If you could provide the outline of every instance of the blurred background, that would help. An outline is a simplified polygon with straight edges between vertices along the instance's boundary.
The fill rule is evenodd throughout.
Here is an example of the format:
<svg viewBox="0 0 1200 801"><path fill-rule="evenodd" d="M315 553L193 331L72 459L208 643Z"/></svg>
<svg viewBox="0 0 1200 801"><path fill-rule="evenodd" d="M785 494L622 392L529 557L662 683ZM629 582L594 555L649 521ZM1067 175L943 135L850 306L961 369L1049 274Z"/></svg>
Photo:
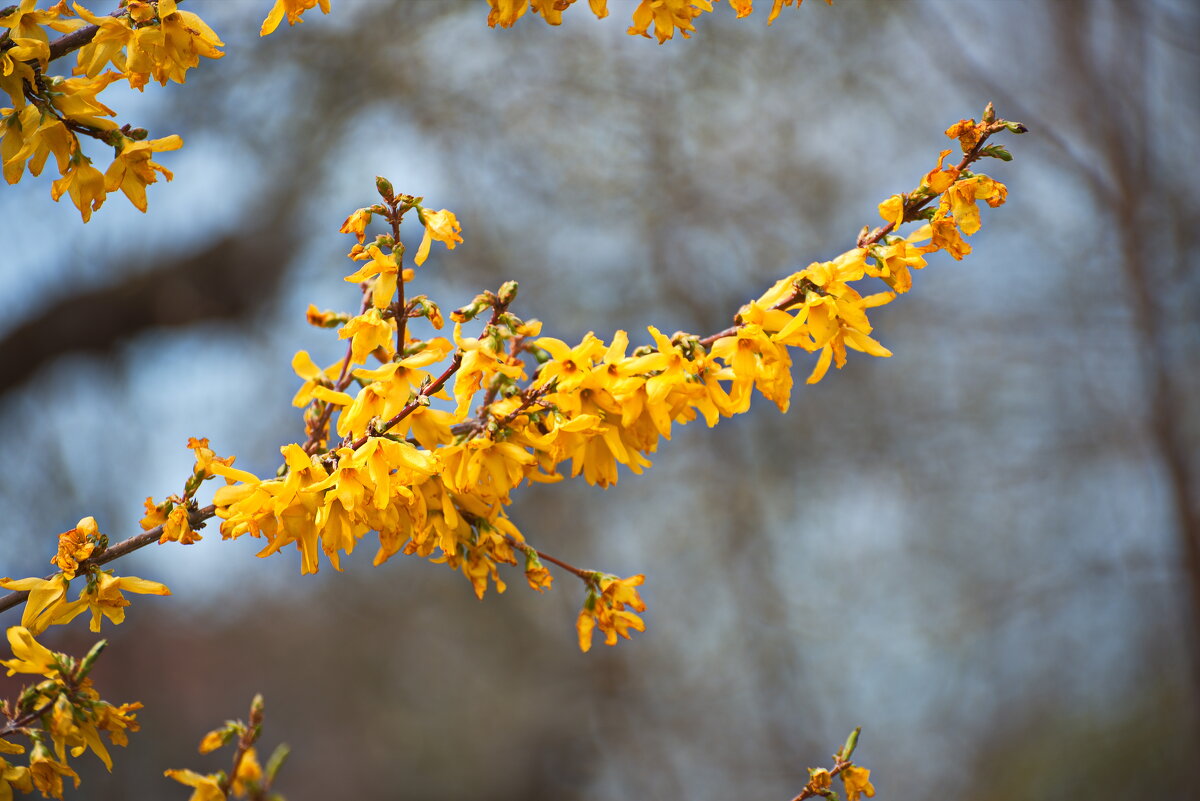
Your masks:
<svg viewBox="0 0 1200 801"><path fill-rule="evenodd" d="M302 437L289 358L301 346L330 362L342 352L333 335L305 326L304 307L352 308L342 219L373 199L375 174L458 214L465 240L452 254L437 246L416 285L448 309L509 278L521 282L516 311L566 340L617 329L713 332L781 275L848 249L885 196L911 189L948 143L941 131L991 102L1033 132L1005 141L1017 160L983 167L1011 187L1008 206L988 210L967 261L936 257L909 294L873 317L891 360L859 356L814 388L801 384L812 363L799 354L793 408L785 417L768 401L712 430L690 425L662 446L653 470L601 492L578 481L521 490L510 514L534 544L571 563L646 578L646 634L581 655L572 626L583 592L567 574L540 597L512 570L509 592L477 602L461 575L416 559L371 568L368 547L345 570L301 578L295 552L255 560L255 542L222 542L212 526L198 546L149 548L116 563L117 573L167 582L174 596L137 598L96 673L106 699L144 701L143 725L108 776L93 757L78 799L186 798L163 768L226 768L226 754L197 756L199 737L266 695L265 749L286 740L294 751L278 785L289 799L790 799L857 724L865 728L858 755L884 799L1195 798L1200 708L1200 355L1196 151L1199 10L1186 0L920 0L809 2L766 27L767 4L740 22L725 4L699 20L694 38L659 45L625 33L634 2L610 0L611 17L598 22L580 2L555 29L530 14L509 31L487 29L484 2L337 0L333 14L257 39L268 1L195 2L195 9L226 39L228 55L193 72L187 86L106 95L125 121L185 137L184 150L160 158L177 178L152 187L146 216L115 195L86 227L70 205L50 202L46 176L0 191L6 246L0 261L0 507L0 576L46 575L56 535L90 514L115 541L136 533L142 498L178 492L193 463L185 440L202 435L248 470L273 471L280 445ZM81 624L47 633L49 646L82 653L95 637Z"/></svg>

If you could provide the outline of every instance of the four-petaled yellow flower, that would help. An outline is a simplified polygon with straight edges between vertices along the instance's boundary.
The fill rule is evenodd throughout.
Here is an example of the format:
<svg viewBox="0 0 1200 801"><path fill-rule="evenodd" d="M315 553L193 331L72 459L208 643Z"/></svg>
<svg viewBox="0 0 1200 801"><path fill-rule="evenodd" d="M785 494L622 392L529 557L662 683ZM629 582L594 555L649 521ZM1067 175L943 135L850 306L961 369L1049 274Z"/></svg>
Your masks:
<svg viewBox="0 0 1200 801"><path fill-rule="evenodd" d="M423 209L419 209L421 221L425 228L423 238L413 262L420 267L427 258L432 241L436 240L446 245L448 249L453 250L458 242L462 242L461 231L461 226L453 213L445 209L435 212Z"/></svg>

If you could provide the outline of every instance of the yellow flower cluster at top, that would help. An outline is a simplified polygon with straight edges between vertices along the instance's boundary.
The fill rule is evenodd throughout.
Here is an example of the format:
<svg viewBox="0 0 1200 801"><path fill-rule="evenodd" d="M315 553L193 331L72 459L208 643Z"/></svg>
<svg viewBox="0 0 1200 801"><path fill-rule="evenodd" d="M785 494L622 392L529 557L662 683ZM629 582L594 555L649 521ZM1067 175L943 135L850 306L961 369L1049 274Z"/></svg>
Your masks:
<svg viewBox="0 0 1200 801"><path fill-rule="evenodd" d="M713 11L716 0L640 0L633 13L629 34L649 37L651 27L660 45L672 38L676 30L686 39L695 31L693 20L702 14ZM552 25L560 25L564 13L576 0L487 0L490 7L488 25L509 28L530 9ZM768 18L768 25L772 24L784 6L800 6L804 0L771 0L772 5ZM739 19L752 13L754 0L728 0ZM608 15L607 0L588 0L591 11L600 19ZM825 0L830 6L833 0Z"/></svg>
<svg viewBox="0 0 1200 801"><path fill-rule="evenodd" d="M158 174L171 181L172 173L152 159L156 153L178 149L183 143L177 135L151 140L144 129L121 126L112 118L117 114L98 98L105 89L120 80L141 91L149 81L184 83L187 71L198 65L200 58L221 58L223 42L196 14L177 7L177 0L127 1L114 14L96 14L77 2L69 7L64 0L47 9L36 9L36 0L23 0L0 15L0 106L6 100L12 106L0 108L0 157L6 182L17 183L26 171L39 176L51 155L61 176L52 183L51 194L56 201L67 193L86 222L113 191L122 191L137 209L146 211L146 186L157 182ZM115 154L103 173L83 151L79 136L90 137L111 147ZM76 56L70 78L47 73L50 62L72 53ZM51 41L49 31L66 34Z"/></svg>
<svg viewBox="0 0 1200 801"><path fill-rule="evenodd" d="M963 237L979 230L978 202L998 207L1006 199L1005 185L966 168L981 156L1007 157L1006 151L981 148L988 135L1020 126L997 120L989 107L983 122L962 121L946 133L961 140L965 155L960 165L945 167L947 150L915 189L879 204L884 225L860 237L858 247L782 279L739 311L733 327L707 337L648 329L650 343L631 349L629 334L620 330L607 342L590 333L575 345L541 334L541 323L511 313L517 285L511 282L452 312L452 335L415 337L412 325L421 317L435 330L443 327L442 311L430 298L405 291L416 272L404 266L398 227L406 214L415 214L425 233L413 265L421 267L434 240L453 248L462 238L453 213L426 209L417 196L395 195L389 183L378 180L382 203L352 213L341 229L358 240L348 256L360 266L345 279L360 286L364 300L358 315L308 310L310 323L337 329L348 344L345 356L324 368L301 350L292 365L303 382L293 403L305 409L307 441L283 447L279 476L265 479L214 460L206 470L232 483L216 492L214 502L224 538L249 535L266 540L261 557L293 544L300 552L302 573L316 572L322 552L336 570L369 531L377 533L376 565L399 553L419 555L463 571L481 598L490 582L504 591L498 567L524 555L527 580L539 591L551 583L540 552L531 547L504 511L521 482L553 482L574 475L602 488L617 482L619 465L639 474L673 427L701 418L709 425L749 409L754 389L786 412L793 384L791 348L817 355L807 382L818 383L831 365L844 366L848 349L878 356L891 355L873 336L867 312L910 290L913 270L925 267L927 255L944 250L957 260L971 250ZM611 642L642 626L641 575L623 579L553 561L583 579L589 590L577 627L585 651L596 628ZM868 277L881 279L887 290L864 295L855 286ZM365 231L376 216L391 228L368 243ZM474 336L464 326L486 312L490 317ZM924 222L906 237L892 232L909 220Z"/></svg>
<svg viewBox="0 0 1200 801"><path fill-rule="evenodd" d="M112 192L120 191L143 213L147 208L146 188L161 176L170 182L174 173L155 161L155 154L180 149L183 140L177 135L151 139L147 130L116 122L117 112L99 99L110 85L123 81L140 91L151 81L185 83L186 73L204 58L222 58L224 43L199 16L178 6L182 0L121 0L113 13L96 13L77 2L62 0L46 8L37 8L38 0L24 0L0 12L0 164L6 182L14 185L26 172L39 177L51 155L60 176L51 183L51 197L56 201L67 194L86 223ZM695 30L693 19L713 9L714 0L641 0L634 11L628 33L650 37L650 30L661 45L679 31L685 39ZM488 25L510 27L530 9L555 26L575 0L489 0ZM304 13L316 7L329 14L331 0L275 0L260 28L261 37L273 33L285 19L291 26L302 22ZM83 150L80 135L112 147L114 155L103 173ZM75 54L70 76L49 74L50 62ZM773 0L767 23L772 24L784 6L799 6L804 0ZM754 0L728 0L739 18L752 13ZM607 0L588 0L592 11L600 19L608 15Z"/></svg>

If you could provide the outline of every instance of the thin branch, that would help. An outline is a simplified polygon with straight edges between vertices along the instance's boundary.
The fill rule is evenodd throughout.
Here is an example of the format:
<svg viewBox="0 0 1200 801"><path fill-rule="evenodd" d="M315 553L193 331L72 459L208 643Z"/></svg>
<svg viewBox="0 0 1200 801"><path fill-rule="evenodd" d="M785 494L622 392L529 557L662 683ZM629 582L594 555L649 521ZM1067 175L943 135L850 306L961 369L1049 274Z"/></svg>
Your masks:
<svg viewBox="0 0 1200 801"><path fill-rule="evenodd" d="M979 140L973 148L965 154L955 169L960 173L983 155L982 151L988 139L993 135L1006 128L1005 121L998 120L985 129ZM905 203L904 214L904 222L912 221L919 212L940 195L930 194L925 196L914 196ZM882 241L886 235L892 232L896 227L895 222L890 222L861 237L857 241L857 248L868 248ZM722 338L735 335L739 328L737 324L714 334L701 338L698 343L707 348ZM793 292L770 308L774 310L785 309L803 298L806 293L798 286Z"/></svg>
<svg viewBox="0 0 1200 801"><path fill-rule="evenodd" d="M164 526L159 525L141 534L136 535L108 548L96 555L81 561L77 573L82 574L93 568L105 564L158 541L162 534ZM216 505L210 505L189 513L189 522L194 529L202 522L216 515ZM29 592L13 592L0 598L0 612L14 607L24 602L28 598ZM60 573L54 573L45 577L46 580L51 580Z"/></svg>

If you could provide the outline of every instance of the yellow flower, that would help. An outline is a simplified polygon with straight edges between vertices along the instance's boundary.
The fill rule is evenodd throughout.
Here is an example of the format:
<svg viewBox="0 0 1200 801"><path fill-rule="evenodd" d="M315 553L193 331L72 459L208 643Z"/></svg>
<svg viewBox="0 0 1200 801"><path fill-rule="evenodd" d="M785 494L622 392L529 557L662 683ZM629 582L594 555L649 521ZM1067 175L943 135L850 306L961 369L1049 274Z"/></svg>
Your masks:
<svg viewBox="0 0 1200 801"><path fill-rule="evenodd" d="M171 595L169 589L163 584L135 577L116 577L106 572L98 572L94 583L89 583L89 587L80 596L79 600L89 608L92 614L90 628L94 633L101 630L101 616L106 617L114 624L123 623L125 616L125 609L130 603L122 593L129 592L140 594ZM80 608L75 614L84 610Z"/></svg>
<svg viewBox="0 0 1200 801"><path fill-rule="evenodd" d="M865 795L869 798L875 797L875 789L869 780L870 770L856 766L850 766L843 770L840 775L844 783L848 801L857 801L861 795Z"/></svg>
<svg viewBox="0 0 1200 801"><path fill-rule="evenodd" d="M382 349L383 356L381 360L385 361L391 358L395 348L394 341L397 334L394 319L384 319L378 310L383 307L370 308L366 313L354 317L338 330L339 339L351 339L351 359L354 363L365 364L369 356L378 349ZM314 387L314 394L320 397L319 391L322 387ZM344 405L348 405L352 400L347 398Z"/></svg>
<svg viewBox="0 0 1200 801"><path fill-rule="evenodd" d="M261 785L263 773L261 766L257 759L256 750L252 747L246 750L238 767L232 788L232 793L236 796L248 795L250 787Z"/></svg>
<svg viewBox="0 0 1200 801"><path fill-rule="evenodd" d="M893 195L878 205L878 210L881 217L895 228L899 228L904 223L904 203L903 198L899 195Z"/></svg>
<svg viewBox="0 0 1200 801"><path fill-rule="evenodd" d="M956 220L952 218L934 219L930 224L931 238L931 245L925 247L934 250L944 250L956 260L960 260L971 252L972 248L962 237Z"/></svg>
<svg viewBox="0 0 1200 801"><path fill-rule="evenodd" d="M227 796L221 788L217 775L204 776L189 770L166 770L163 775L189 787L195 788L193 793L188 801L226 801ZM281 4L283 0L278 0Z"/></svg>
<svg viewBox="0 0 1200 801"><path fill-rule="evenodd" d="M0 757L0 801L11 801L13 788L23 793L31 793L33 788L30 770L24 766L13 766Z"/></svg>
<svg viewBox="0 0 1200 801"><path fill-rule="evenodd" d="M712 11L712 0L641 0L632 17L632 25L627 32L632 35L641 35L649 38L648 28L653 24L659 45L673 37L676 28L687 39L695 29L691 21L702 13Z"/></svg>
<svg viewBox="0 0 1200 801"><path fill-rule="evenodd" d="M161 505L156 505L153 501L152 497L147 497L144 502L144 507L146 511L146 515L140 520L140 525L143 530L147 531L165 523L167 519L167 512L168 502Z"/></svg>
<svg viewBox="0 0 1200 801"><path fill-rule="evenodd" d="M52 183L51 196L53 200L58 201L64 193L69 194L73 203L80 212L84 223L89 222L93 211L98 210L106 200L106 187L104 175L92 165L91 160L77 152L71 159L68 169L61 177Z"/></svg>
<svg viewBox="0 0 1200 801"><path fill-rule="evenodd" d="M526 12L529 4L528 0L488 0L490 7L488 18L488 25L493 28L498 24L504 28L509 28Z"/></svg>
<svg viewBox="0 0 1200 801"><path fill-rule="evenodd" d="M297 375L305 380L293 398L292 403L294 407L300 408L310 404L315 396L315 390L319 387L331 387L338 376L341 365L341 360L323 370L316 365L309 354L302 350L296 353L292 360L292 368Z"/></svg>
<svg viewBox="0 0 1200 801"><path fill-rule="evenodd" d="M122 150L105 173L105 189L109 192L121 189L135 207L144 212L148 209L145 190L148 185L157 182L155 172L162 173L168 182L173 179L173 173L151 160L154 153L179 149L182 145L182 140L177 134L164 138L141 141L125 140Z"/></svg>
<svg viewBox="0 0 1200 801"><path fill-rule="evenodd" d="M810 779L809 786L813 789L820 791L827 790L831 787L832 777L829 771L823 767L819 769L810 769Z"/></svg>
<svg viewBox="0 0 1200 801"><path fill-rule="evenodd" d="M201 539L201 535L191 528L188 513L188 508L182 504L178 504L171 510L163 524L163 528L158 544L163 544L169 541L174 541L186 545L192 544Z"/></svg>
<svg viewBox="0 0 1200 801"><path fill-rule="evenodd" d="M21 625L35 635L44 631L48 626L73 619L82 608L79 602L67 602L66 595L70 581L62 573L49 579L31 578L16 580L5 578L0 580L0 587L11 590L30 592L23 612Z"/></svg>
<svg viewBox="0 0 1200 801"><path fill-rule="evenodd" d="M112 743L121 746L127 745L128 741L127 732L140 730L140 725L132 711L139 709L144 705L139 702L117 706L105 703L98 708L97 714L96 727L107 732Z"/></svg>
<svg viewBox="0 0 1200 801"><path fill-rule="evenodd" d="M354 234L361 245L365 240L365 228L371 222L372 216L372 211L368 208L360 208L354 212L348 217L339 230L340 233Z"/></svg>
<svg viewBox="0 0 1200 801"><path fill-rule="evenodd" d="M19 673L38 674L52 679L60 673L56 655L36 641L32 633L23 626L15 626L7 629L7 636L14 659L10 660L0 660L0 664L7 668L9 676Z"/></svg>
<svg viewBox="0 0 1200 801"><path fill-rule="evenodd" d="M372 304L377 309L386 309L391 303L397 287L399 272L399 255L395 253L384 254L376 245L366 247L366 254L370 257L370 261L344 279L348 282L363 282L378 275L372 289ZM417 264L421 263L422 259L418 257Z"/></svg>
<svg viewBox="0 0 1200 801"><path fill-rule="evenodd" d="M72 19L60 19L61 16L70 15L62 2L46 9L36 9L38 0L21 0L20 6L11 6L7 9L8 13L0 16L0 28L9 28L12 36L30 37L45 42L50 41L42 26L49 27L57 32L66 33L82 27L85 23Z"/></svg>
<svg viewBox="0 0 1200 801"><path fill-rule="evenodd" d="M124 61L120 56L121 50L131 45L134 38L134 31L128 18L95 15L76 2L73 7L82 20L99 28L98 32L90 42L79 50L77 56L77 71L88 77L95 77L107 64L112 63L120 69Z"/></svg>
<svg viewBox="0 0 1200 801"><path fill-rule="evenodd" d="M266 36L275 31L286 14L289 26L302 23L302 16L304 12L319 4L322 13L328 14L330 10L330 0L277 0L262 25L260 31L260 36Z"/></svg>
<svg viewBox="0 0 1200 801"><path fill-rule="evenodd" d="M606 645L615 645L619 636L628 639L630 629L645 631L644 623L639 616L627 610L627 607L639 612L646 608L635 588L645 581L644 574L623 579L608 575L599 574L595 581L600 591L589 590L588 597L577 621L577 631L581 650L587 652L591 646L593 629L598 628L606 634Z"/></svg>
<svg viewBox="0 0 1200 801"><path fill-rule="evenodd" d="M453 213L445 209L434 212L419 208L421 222L425 227L424 235L413 262L420 267L427 258L431 244L434 239L444 244L451 250L455 249L456 244L463 241L461 235L461 226Z"/></svg>
<svg viewBox="0 0 1200 801"><path fill-rule="evenodd" d="M783 6L791 6L794 4L798 9L802 4L804 0L773 0L773 6L768 18L768 25L771 25L778 16ZM828 5L833 5L833 0L825 0Z"/></svg>

